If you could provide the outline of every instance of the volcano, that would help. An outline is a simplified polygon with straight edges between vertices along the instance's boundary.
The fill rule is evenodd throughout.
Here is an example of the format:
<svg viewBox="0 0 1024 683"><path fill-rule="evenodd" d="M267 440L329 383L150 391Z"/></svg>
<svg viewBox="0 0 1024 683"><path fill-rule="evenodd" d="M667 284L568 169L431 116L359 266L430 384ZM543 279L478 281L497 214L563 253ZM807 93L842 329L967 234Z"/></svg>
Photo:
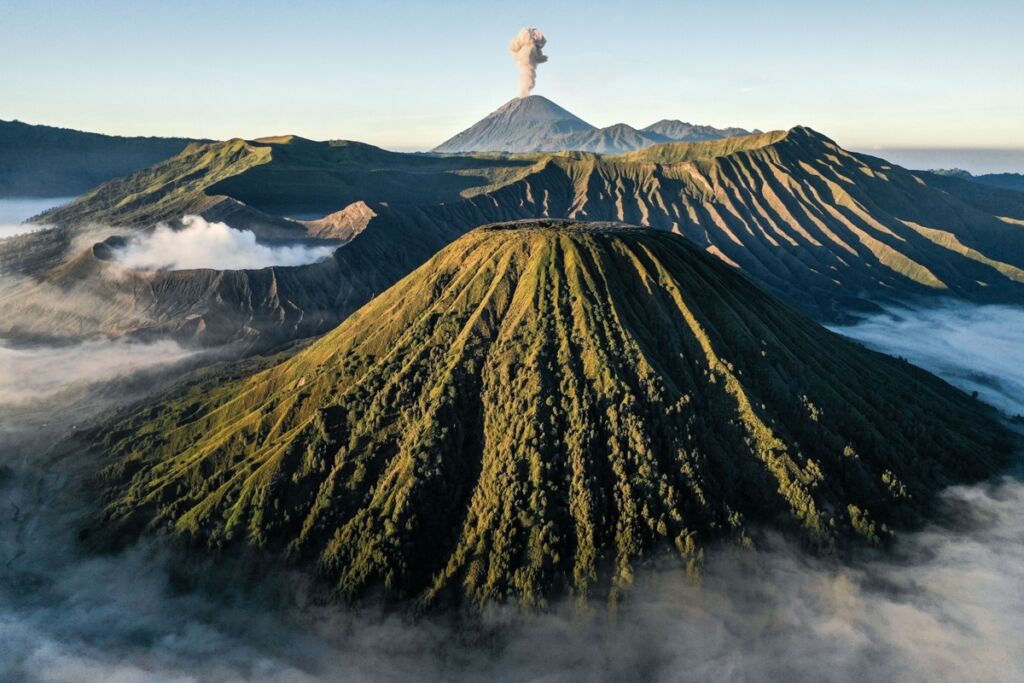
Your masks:
<svg viewBox="0 0 1024 683"><path fill-rule="evenodd" d="M621 122L601 129L593 126L548 99L538 95L513 99L477 123L432 150L439 153L500 152L524 153L528 152L581 151L605 154L624 153L657 144L679 141L701 141L748 134L746 130L737 128L719 129L709 126L697 126L679 121L664 120L640 130Z"/></svg>
<svg viewBox="0 0 1024 683"><path fill-rule="evenodd" d="M856 542L877 543L926 512L941 486L984 476L1006 463L1011 441L990 408L904 361L868 350L813 323L678 235L615 224L531 221L478 228L457 240L308 348L251 376L206 374L104 432L111 459L102 476L108 502L91 535L118 543L158 529L185 538L197 548L256 547L314 567L346 597L375 588L422 605L511 601L539 607L556 594L614 597L629 584L636 564L655 557L699 572L705 547L718 538L756 546L760 529L780 530L826 552Z"/></svg>
<svg viewBox="0 0 1024 683"><path fill-rule="evenodd" d="M514 98L472 126L436 147L433 152L460 153L472 151L488 151L521 152L551 149L552 142L569 135L594 132L597 128L542 96L532 95L522 98Z"/></svg>

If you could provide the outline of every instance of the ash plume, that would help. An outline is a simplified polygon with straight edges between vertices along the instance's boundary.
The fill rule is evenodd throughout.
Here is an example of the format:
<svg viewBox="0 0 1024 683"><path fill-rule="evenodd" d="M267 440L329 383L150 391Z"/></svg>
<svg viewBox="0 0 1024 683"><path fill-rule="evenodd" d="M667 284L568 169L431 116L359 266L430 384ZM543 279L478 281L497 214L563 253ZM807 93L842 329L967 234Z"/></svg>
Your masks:
<svg viewBox="0 0 1024 683"><path fill-rule="evenodd" d="M543 53L542 49L546 44L546 38L538 29L530 27L524 27L510 43L509 48L519 66L520 78L520 88L519 97L526 97L535 86L536 82L536 66L549 60Z"/></svg>

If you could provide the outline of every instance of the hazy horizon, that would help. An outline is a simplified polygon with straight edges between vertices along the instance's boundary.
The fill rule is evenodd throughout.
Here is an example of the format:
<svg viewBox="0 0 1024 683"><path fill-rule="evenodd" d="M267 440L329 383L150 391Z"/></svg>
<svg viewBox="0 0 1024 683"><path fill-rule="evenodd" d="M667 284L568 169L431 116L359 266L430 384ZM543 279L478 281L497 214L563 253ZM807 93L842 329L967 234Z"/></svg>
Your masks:
<svg viewBox="0 0 1024 683"><path fill-rule="evenodd" d="M522 3L493 5L459 2L400 8L387 0L370 7L348 2L247 5L233 0L210 5L190 0L172 5L104 0L39 10L38 3L13 0L0 8L0 35L5 45L5 78L0 84L0 118L113 134L227 138L292 133L315 139L354 139L398 150L430 149L512 98L517 92L516 67L506 47L523 25L538 26L548 38L548 62L539 67L537 91L599 127L621 122L640 127L663 118L767 130L807 124L852 149L955 148L1024 151L1024 73L1006 53L1024 19L1024 5L992 0L968 7L952 2L867 3L846 7L825 7L807 1L738 3L720 7L694 3L651 3L645 11L612 3Z"/></svg>
<svg viewBox="0 0 1024 683"><path fill-rule="evenodd" d="M855 152L872 155L913 170L951 169L958 168L977 175L1000 173L1024 173L1024 148L933 147L867 146L848 145L842 139L836 139L839 144ZM374 145L394 151L407 152L428 152L441 141L417 146L390 146L370 140L353 138L340 135L321 139L349 139ZM20 121L24 123L69 128L73 127L46 121ZM278 131L245 137L251 139L296 133ZM88 130L84 131L109 135L123 135L119 132L106 130ZM716 122L690 121L689 123L723 126ZM647 123L629 123L637 129L654 122L653 120ZM179 137L172 134L165 137ZM0 114L0 121L5 120Z"/></svg>

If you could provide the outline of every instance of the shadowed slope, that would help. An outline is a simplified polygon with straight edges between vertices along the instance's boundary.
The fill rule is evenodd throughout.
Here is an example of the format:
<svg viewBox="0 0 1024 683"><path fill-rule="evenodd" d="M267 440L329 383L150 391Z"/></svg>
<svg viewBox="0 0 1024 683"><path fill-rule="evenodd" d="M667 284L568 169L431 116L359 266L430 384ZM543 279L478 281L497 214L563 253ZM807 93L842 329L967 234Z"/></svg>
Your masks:
<svg viewBox="0 0 1024 683"><path fill-rule="evenodd" d="M148 408L109 432L114 461L103 474L111 495L98 531L124 538L144 529L168 529L200 546L250 545L286 551L298 560L315 562L344 595L355 595L374 585L427 604L450 598L479 604L507 598L538 606L552 593L615 595L644 557L661 556L696 570L708 541L727 536L749 545L752 527L766 525L797 534L821 549L852 537L875 541L923 513L942 484L986 475L1003 462L1007 438L987 407L905 362L869 351L805 319L675 235L632 227L532 224L480 228L458 240L303 352L264 373L233 381L206 380Z"/></svg>
<svg viewBox="0 0 1024 683"><path fill-rule="evenodd" d="M270 237L307 234L347 240L343 269L325 274L317 267L294 273L291 303L295 310L314 310L333 298L339 307L303 329L323 332L366 301L366 296L396 281L471 227L499 221L543 217L627 222L679 233L818 320L843 321L854 311L885 303L950 296L991 303L1024 304L1024 194L906 170L876 158L849 153L821 134L801 128L704 142L661 145L625 155L605 156L584 153L519 155L512 157L433 157L398 154L355 143L316 143L290 138L266 142L233 141L191 149L172 162L106 186L45 218L70 225L99 221L134 227L192 212ZM0 242L0 268L47 281L47 270L79 255L67 236L50 231ZM45 317L47 302L27 284L10 297L14 311L31 305ZM273 211L305 206L318 206L326 216L302 222L272 215ZM89 279L61 280L67 294L109 291L108 284ZM225 330L226 336L278 334L272 314L253 330ZM132 322L112 320L93 327L93 335L132 330ZM20 335L20 315L0 322L0 334ZM300 277L315 276L315 299L306 299ZM330 277L337 278L336 296L323 299L320 281L330 288ZM158 307L169 314L182 308L172 301ZM159 296L171 299L177 290L166 289ZM168 319L159 322L173 328L180 322Z"/></svg>
<svg viewBox="0 0 1024 683"><path fill-rule="evenodd" d="M44 197L73 196L114 178L132 173L178 154L192 141L184 138L136 137L113 136L42 125L32 125L17 121L0 121L0 197Z"/></svg>

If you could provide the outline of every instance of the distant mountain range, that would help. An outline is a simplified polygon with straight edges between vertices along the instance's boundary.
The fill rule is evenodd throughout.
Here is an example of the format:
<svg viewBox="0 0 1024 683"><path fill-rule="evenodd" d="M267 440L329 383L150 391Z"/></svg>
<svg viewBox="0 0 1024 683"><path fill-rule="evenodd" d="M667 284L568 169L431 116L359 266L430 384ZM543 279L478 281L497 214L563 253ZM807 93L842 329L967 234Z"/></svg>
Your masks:
<svg viewBox="0 0 1024 683"><path fill-rule="evenodd" d="M851 153L816 131L798 126L790 130L690 143L667 143L624 154L561 153L450 155L400 154L353 142L318 143L291 136L190 146L175 158L103 186L44 216L58 228L0 242L0 270L9 276L0 290L0 337L75 339L91 335L161 333L207 344L237 339L267 345L324 332L468 230L482 224L537 217L626 222L679 233L794 306L822 321L848 320L852 311L877 310L877 304L949 296L980 302L1024 304L1024 194L962 179L910 171L873 157ZM123 272L100 241L111 233L127 235L194 213L256 232L263 240L326 238L348 241L328 262L246 271ZM109 225L107 233L90 240L86 225Z"/></svg>
<svg viewBox="0 0 1024 683"><path fill-rule="evenodd" d="M184 539L189 548L274 554L316 571L344 598L380 592L427 608L454 604L477 609L498 601L542 609L553 596L615 601L630 586L635 568L654 558L699 575L705 550L718 539L756 548L766 528L824 550L881 542L928 511L943 485L985 477L1007 463L1014 444L992 409L906 362L873 351L815 325L679 235L619 225L529 221L479 228L460 238L300 353L259 373L207 372L92 436L109 456L102 478L104 508L83 536L98 546L128 542L145 532Z"/></svg>
<svg viewBox="0 0 1024 683"><path fill-rule="evenodd" d="M928 172L938 175L958 178L999 188L1020 191L1024 191L1024 173L999 173L975 175L963 169L953 168L955 169L933 169Z"/></svg>
<svg viewBox="0 0 1024 683"><path fill-rule="evenodd" d="M584 151L605 154L632 151L656 144L678 141L703 141L751 133L739 128L720 129L677 121L663 120L640 130L623 123L603 128L597 128L544 97L536 95L513 99L477 123L432 150L439 153L498 152L519 153L545 151Z"/></svg>
<svg viewBox="0 0 1024 683"><path fill-rule="evenodd" d="M130 174L176 155L192 142L208 142L182 138L130 137L112 136L41 125L32 125L16 121L0 121L0 197L62 197L78 195L114 178Z"/></svg>

